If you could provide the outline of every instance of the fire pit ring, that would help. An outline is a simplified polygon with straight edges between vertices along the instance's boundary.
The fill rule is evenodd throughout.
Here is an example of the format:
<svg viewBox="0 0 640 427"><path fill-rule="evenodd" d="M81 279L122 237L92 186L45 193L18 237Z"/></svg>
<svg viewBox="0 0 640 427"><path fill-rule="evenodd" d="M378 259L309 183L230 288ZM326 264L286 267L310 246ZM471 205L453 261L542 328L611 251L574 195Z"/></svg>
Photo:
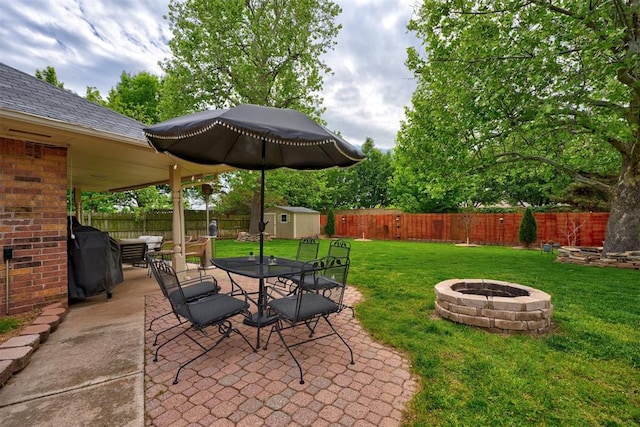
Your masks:
<svg viewBox="0 0 640 427"><path fill-rule="evenodd" d="M441 317L455 322L486 329L491 332L506 333L522 333L536 335L547 333L550 328L553 309L550 295L537 289L517 284L502 281L486 279L449 279L435 285L436 300L435 305L436 311Z"/></svg>

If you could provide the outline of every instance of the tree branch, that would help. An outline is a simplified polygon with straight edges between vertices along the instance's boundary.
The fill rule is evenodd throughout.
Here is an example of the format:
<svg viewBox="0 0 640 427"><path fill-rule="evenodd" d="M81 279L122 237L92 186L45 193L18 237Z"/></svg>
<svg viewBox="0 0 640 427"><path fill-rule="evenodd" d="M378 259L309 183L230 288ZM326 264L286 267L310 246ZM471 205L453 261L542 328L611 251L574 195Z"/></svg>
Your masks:
<svg viewBox="0 0 640 427"><path fill-rule="evenodd" d="M534 161L547 164L562 172L568 174L573 179L578 182L580 182L598 189L607 193L611 192L611 187L608 185L596 180L586 177L573 169L570 168L546 157L534 155L527 155L517 152L505 152L496 156L496 163L511 163L519 161Z"/></svg>

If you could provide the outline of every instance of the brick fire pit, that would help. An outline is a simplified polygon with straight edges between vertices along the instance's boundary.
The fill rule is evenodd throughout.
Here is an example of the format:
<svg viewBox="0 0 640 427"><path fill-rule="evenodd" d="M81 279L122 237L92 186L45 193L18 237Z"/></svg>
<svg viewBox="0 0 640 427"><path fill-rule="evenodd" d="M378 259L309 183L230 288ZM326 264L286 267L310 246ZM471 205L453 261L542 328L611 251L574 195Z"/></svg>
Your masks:
<svg viewBox="0 0 640 427"><path fill-rule="evenodd" d="M438 314L444 318L459 323L484 328L492 332L507 333L546 334L550 328L553 308L550 295L542 291L527 286L495 280L483 279L451 279L438 283L435 287L436 298L435 307Z"/></svg>

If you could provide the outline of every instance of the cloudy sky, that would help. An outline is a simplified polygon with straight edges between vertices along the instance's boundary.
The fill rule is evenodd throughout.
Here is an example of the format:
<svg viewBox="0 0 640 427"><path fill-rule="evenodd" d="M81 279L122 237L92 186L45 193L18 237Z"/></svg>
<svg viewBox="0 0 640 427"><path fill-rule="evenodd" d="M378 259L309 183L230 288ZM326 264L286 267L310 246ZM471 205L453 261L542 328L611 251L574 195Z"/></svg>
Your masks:
<svg viewBox="0 0 640 427"><path fill-rule="evenodd" d="M40 0L20 1L0 0L0 62L32 75L38 70L52 65L66 88L84 96L87 86L97 87L104 98L119 81L123 70L133 74L144 71L162 75L158 62L170 56L167 43L171 36L167 22L161 17L167 13L168 0ZM419 42L405 30L417 0L335 0L344 9L338 20L343 26L334 49L325 59L335 73L325 77L323 96L326 109L324 117L330 129L340 132L351 143L361 145L367 137L372 137L377 148L391 148L404 115L404 106L409 105L415 82L404 64L407 46L419 46Z"/></svg>

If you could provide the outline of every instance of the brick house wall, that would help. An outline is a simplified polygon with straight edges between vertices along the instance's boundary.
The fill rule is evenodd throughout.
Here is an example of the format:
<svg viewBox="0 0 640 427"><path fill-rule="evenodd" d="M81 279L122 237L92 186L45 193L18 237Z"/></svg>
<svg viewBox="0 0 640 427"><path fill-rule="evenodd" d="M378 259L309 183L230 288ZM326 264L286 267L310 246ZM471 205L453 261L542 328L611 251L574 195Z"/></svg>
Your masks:
<svg viewBox="0 0 640 427"><path fill-rule="evenodd" d="M68 290L67 285L66 202L67 178L67 149L19 140L0 138L0 248L10 247L14 249L13 258L9 263L9 312L5 312L7 276L6 261L2 261L0 281L0 315L16 314L30 311L60 300L66 307Z"/></svg>

